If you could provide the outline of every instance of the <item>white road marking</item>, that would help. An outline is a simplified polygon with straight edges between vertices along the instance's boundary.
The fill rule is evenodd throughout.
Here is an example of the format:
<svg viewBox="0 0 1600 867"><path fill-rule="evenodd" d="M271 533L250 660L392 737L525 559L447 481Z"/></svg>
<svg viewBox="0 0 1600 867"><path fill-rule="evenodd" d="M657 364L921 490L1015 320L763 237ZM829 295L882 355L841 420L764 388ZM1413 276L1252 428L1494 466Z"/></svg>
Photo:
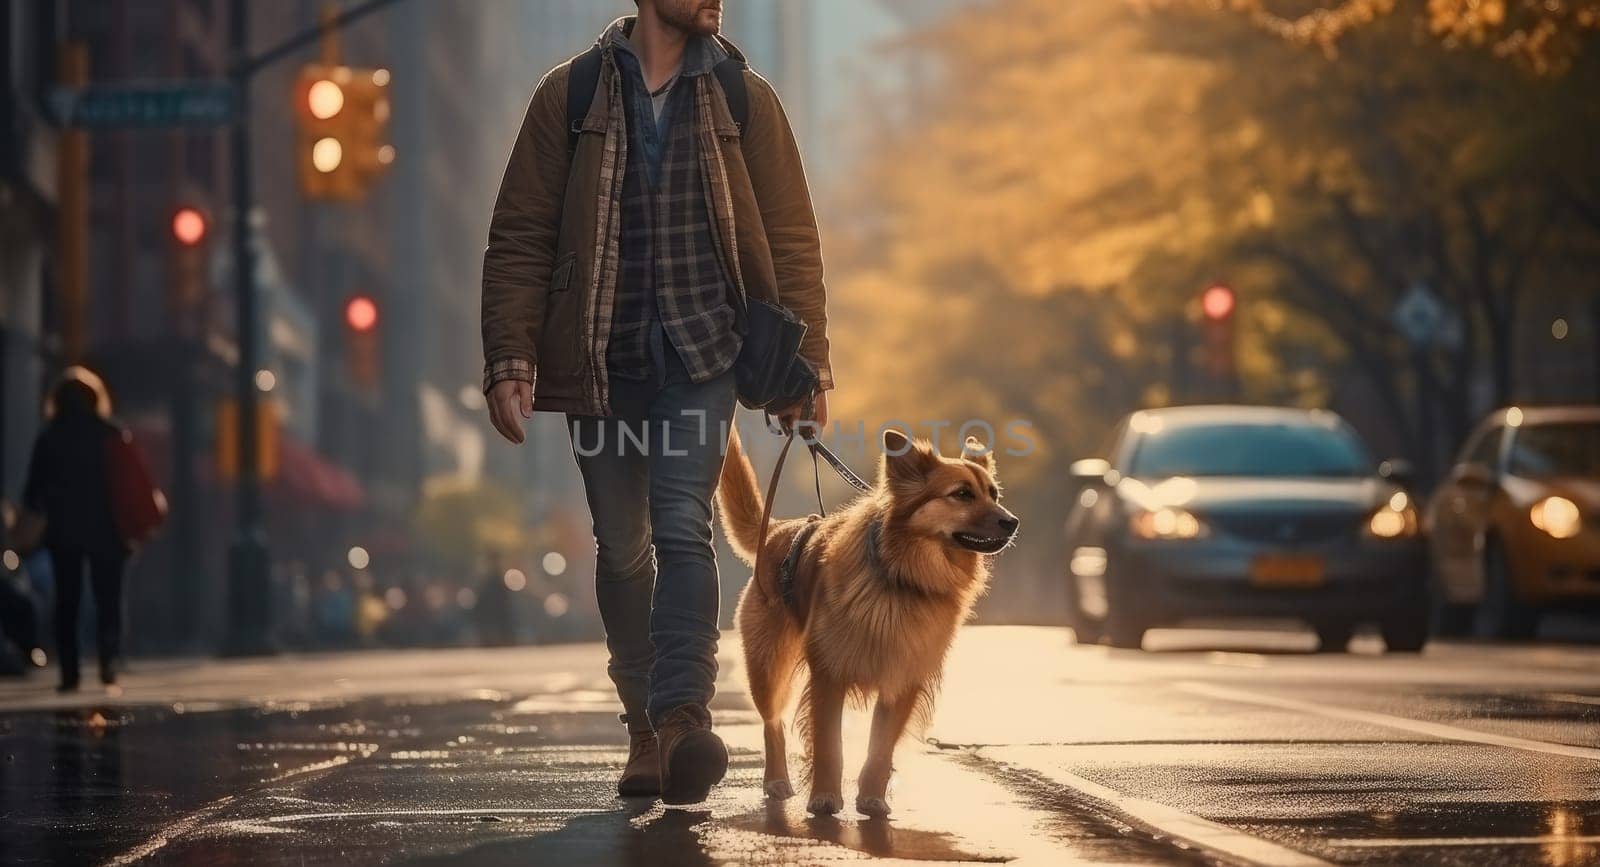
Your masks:
<svg viewBox="0 0 1600 867"><path fill-rule="evenodd" d="M1474 730L1447 724L1419 720L1382 713L1269 695L1202 682L1186 681L1177 684L1178 688L1191 693L1226 700L1269 707L1401 730L1445 740L1475 743L1566 757L1600 761L1600 749L1541 741Z"/></svg>
<svg viewBox="0 0 1600 867"><path fill-rule="evenodd" d="M1163 834L1186 841L1209 851L1253 863L1275 867L1331 867L1330 862L1250 835L1243 832L1157 802L1125 794L1060 768L1054 768L1047 772L1050 779L1071 787L1129 816Z"/></svg>
<svg viewBox="0 0 1600 867"><path fill-rule="evenodd" d="M1211 651L1206 654L1207 662L1217 665L1246 668L1266 668L1266 658L1260 654L1251 653L1216 651Z"/></svg>
<svg viewBox="0 0 1600 867"><path fill-rule="evenodd" d="M1327 841L1327 845L1340 848L1461 847L1535 845L1566 845L1586 843L1600 843L1600 835L1581 835L1569 836L1552 835L1532 837L1476 837L1454 838L1394 838L1346 839Z"/></svg>

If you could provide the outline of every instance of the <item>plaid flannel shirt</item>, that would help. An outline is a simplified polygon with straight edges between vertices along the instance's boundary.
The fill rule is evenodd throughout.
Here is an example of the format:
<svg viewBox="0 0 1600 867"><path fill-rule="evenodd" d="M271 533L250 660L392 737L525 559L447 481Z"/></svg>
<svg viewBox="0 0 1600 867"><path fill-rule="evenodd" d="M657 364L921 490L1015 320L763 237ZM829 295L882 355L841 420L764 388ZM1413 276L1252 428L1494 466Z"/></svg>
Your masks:
<svg viewBox="0 0 1600 867"><path fill-rule="evenodd" d="M657 124L637 61L618 52L630 125L630 146L623 185L619 245L619 278L608 351L610 375L630 379L647 378L653 371L651 338L658 327L683 361L693 381L702 383L731 369L741 346L728 296L732 287L718 254L699 157L693 75L705 74L714 60L703 50L687 60L679 84L668 93L661 120L664 130ZM650 156L659 154L660 166L652 166Z"/></svg>

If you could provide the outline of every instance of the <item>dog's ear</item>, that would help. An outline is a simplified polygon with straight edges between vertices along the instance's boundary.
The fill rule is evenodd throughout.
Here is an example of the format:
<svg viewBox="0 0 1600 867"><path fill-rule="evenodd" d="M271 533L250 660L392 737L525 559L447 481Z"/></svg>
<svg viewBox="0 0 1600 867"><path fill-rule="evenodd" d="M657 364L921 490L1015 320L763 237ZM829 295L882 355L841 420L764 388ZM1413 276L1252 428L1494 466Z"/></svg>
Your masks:
<svg viewBox="0 0 1600 867"><path fill-rule="evenodd" d="M914 441L898 430L885 429L882 440L883 452L880 475L888 481L919 481L930 471L939 464L939 457L925 441Z"/></svg>
<svg viewBox="0 0 1600 867"><path fill-rule="evenodd" d="M975 436L968 436L964 442L962 454L965 459L970 460L984 467L992 477L996 475L997 469L994 450L985 446Z"/></svg>

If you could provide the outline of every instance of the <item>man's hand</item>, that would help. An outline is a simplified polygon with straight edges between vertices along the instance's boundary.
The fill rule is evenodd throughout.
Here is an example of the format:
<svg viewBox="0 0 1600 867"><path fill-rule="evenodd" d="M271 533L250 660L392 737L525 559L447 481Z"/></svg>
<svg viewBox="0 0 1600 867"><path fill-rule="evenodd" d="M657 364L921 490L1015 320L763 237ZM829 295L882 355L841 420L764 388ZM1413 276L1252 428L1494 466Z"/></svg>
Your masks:
<svg viewBox="0 0 1600 867"><path fill-rule="evenodd" d="M828 415L827 392L818 390L813 397L813 410L810 419L803 419L804 405L803 401L790 407L778 415L778 421L785 430L793 429L798 422L804 421L814 426L815 435L820 435L827 425Z"/></svg>
<svg viewBox="0 0 1600 867"><path fill-rule="evenodd" d="M521 419L532 418L533 404L532 385L525 381L509 379L495 383L487 397L492 424L499 433L513 444L522 444L525 438Z"/></svg>

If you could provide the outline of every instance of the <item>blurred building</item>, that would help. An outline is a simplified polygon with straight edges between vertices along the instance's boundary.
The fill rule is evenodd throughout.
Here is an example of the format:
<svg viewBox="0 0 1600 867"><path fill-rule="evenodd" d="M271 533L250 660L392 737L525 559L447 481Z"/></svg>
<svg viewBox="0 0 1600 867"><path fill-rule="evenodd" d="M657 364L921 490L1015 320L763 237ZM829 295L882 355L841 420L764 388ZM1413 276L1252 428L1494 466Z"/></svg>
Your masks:
<svg viewBox="0 0 1600 867"><path fill-rule="evenodd" d="M799 139L811 181L824 189L841 180L864 141L863 114L891 114L907 103L923 64L906 39L959 7L975 4L975 0L741 0L726 6L726 34L746 53L754 67L774 83Z"/></svg>
<svg viewBox="0 0 1600 867"><path fill-rule="evenodd" d="M58 22L51 5L8 0L0 5L0 136L0 408L0 501L14 499L22 483L32 439L37 430L41 383L54 349L46 339L50 286L51 250L55 236L56 134L44 117L44 87L53 77L55 33Z"/></svg>

